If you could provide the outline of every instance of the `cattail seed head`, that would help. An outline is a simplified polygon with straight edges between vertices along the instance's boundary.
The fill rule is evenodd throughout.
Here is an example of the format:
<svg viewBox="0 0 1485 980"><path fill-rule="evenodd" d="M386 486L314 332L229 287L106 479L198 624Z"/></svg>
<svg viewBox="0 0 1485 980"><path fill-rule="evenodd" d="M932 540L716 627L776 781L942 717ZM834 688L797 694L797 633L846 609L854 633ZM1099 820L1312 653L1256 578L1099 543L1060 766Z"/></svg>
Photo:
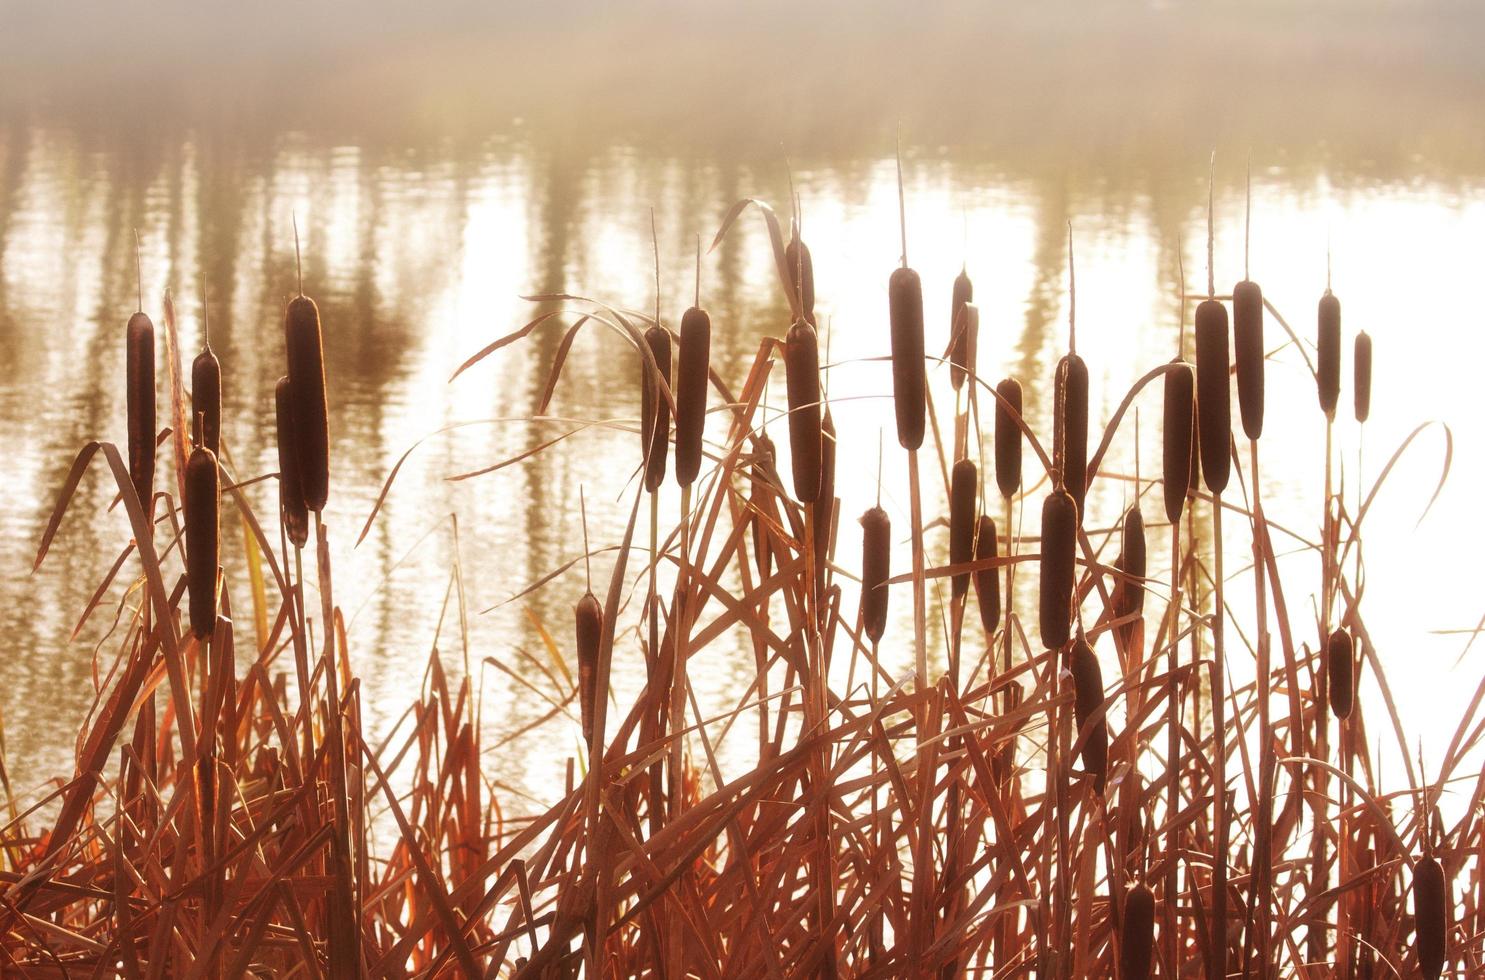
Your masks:
<svg viewBox="0 0 1485 980"><path fill-rule="evenodd" d="M1054 381L1054 464L1062 473L1064 486L1077 505L1080 518L1086 498L1088 451L1088 372L1086 364L1077 354L1069 353L1059 360Z"/></svg>
<svg viewBox="0 0 1485 980"><path fill-rule="evenodd" d="M153 323L145 313L137 312L129 319L126 330L126 388L129 467L132 482L141 505L148 514L151 504L156 452L155 359L155 335Z"/></svg>
<svg viewBox="0 0 1485 980"><path fill-rule="evenodd" d="M603 626L603 609L593 593L589 591L577 603L575 609L575 627L581 715L581 722L585 740L591 751L595 734L594 723L596 711L596 680L599 649Z"/></svg>
<svg viewBox="0 0 1485 980"><path fill-rule="evenodd" d="M209 346L197 355L192 364L192 389L191 394L193 429L193 441L198 445L203 445L214 453L220 453L220 432L222 397L220 362Z"/></svg>
<svg viewBox="0 0 1485 980"><path fill-rule="evenodd" d="M814 310L815 304L815 290L812 259L809 248L802 240L796 225L790 240L785 248L785 262L789 276L800 302L803 318L812 325L816 323Z"/></svg>
<svg viewBox="0 0 1485 980"><path fill-rule="evenodd" d="M1230 471L1229 451L1231 436L1228 319L1225 307L1218 301L1206 300L1197 307L1195 319L1197 410L1201 466L1206 486L1215 495L1221 494L1228 482Z"/></svg>
<svg viewBox="0 0 1485 980"><path fill-rule="evenodd" d="M1080 756L1084 770L1092 776L1094 788L1101 793L1104 787L1107 769L1107 750L1108 740L1106 718L1094 717L1104 705L1104 690L1101 668L1095 653L1085 639L1080 636L1073 646L1069 665L1074 685L1074 710L1079 739L1083 742Z"/></svg>
<svg viewBox="0 0 1485 980"><path fill-rule="evenodd" d="M821 439L822 419L817 337L814 328L801 319L791 326L786 339L785 360L793 482L797 499L802 503L813 503L818 499L821 473Z"/></svg>
<svg viewBox="0 0 1485 980"><path fill-rule="evenodd" d="M949 528L950 560L951 565L966 564L973 560L978 484L977 466L970 459L964 458L955 463L951 477ZM970 582L970 572L952 575L952 594L956 598L966 595Z"/></svg>
<svg viewBox="0 0 1485 980"><path fill-rule="evenodd" d="M1422 975L1429 980L1438 980L1447 959L1448 906L1448 887L1441 865L1431 856L1419 860L1415 866L1413 884L1417 958Z"/></svg>
<svg viewBox="0 0 1485 980"><path fill-rule="evenodd" d="M1076 503L1070 495L1060 488L1054 490L1045 500L1042 508L1039 608L1040 635L1044 647L1051 650L1059 650L1068 642L1072 617L1072 598L1075 582L1075 554L1078 520Z"/></svg>
<svg viewBox="0 0 1485 980"><path fill-rule="evenodd" d="M1010 500L1019 490L1021 485L1022 433L1018 422L1023 406L1023 396L1021 384L1013 378L1007 378L998 383L997 388L994 440L997 485L1003 498Z"/></svg>
<svg viewBox="0 0 1485 980"><path fill-rule="evenodd" d="M950 357L951 363L950 378L953 389L957 391L961 388L966 377L974 372L977 343L978 321L978 310L972 306L973 292L972 282L964 270L954 280L952 292L950 334L951 340Z"/></svg>
<svg viewBox="0 0 1485 980"><path fill-rule="evenodd" d="M645 464L645 488L652 493L658 490L665 478L670 426L670 404L662 395L656 378L650 371L647 364L641 356L641 421L642 451ZM669 333L660 326L651 326L645 331L644 338L654 360L659 378L668 387L671 379L671 341Z"/></svg>
<svg viewBox="0 0 1485 980"><path fill-rule="evenodd" d="M1368 333L1362 331L1355 337L1353 362L1354 366L1354 397L1355 417L1358 423L1365 423L1369 418L1371 392L1372 358L1372 340Z"/></svg>
<svg viewBox="0 0 1485 980"><path fill-rule="evenodd" d="M308 510L304 499L299 467L299 456L295 441L293 402L289 378L285 376L278 380L275 391L281 518L286 535L295 546L301 548L307 543L308 529Z"/></svg>
<svg viewBox="0 0 1485 980"><path fill-rule="evenodd" d="M860 520L863 530L862 586L861 596L862 616L865 633L875 642L879 642L885 632L888 604L889 588L891 537L890 520L886 512L878 505L864 511Z"/></svg>
<svg viewBox="0 0 1485 980"><path fill-rule="evenodd" d="M197 639L203 640L210 636L215 626L217 602L216 590L219 553L218 491L219 487L217 457L211 450L199 445L190 453L186 468L184 499L185 538L190 628Z"/></svg>
<svg viewBox="0 0 1485 980"><path fill-rule="evenodd" d="M700 308L692 307L683 314L678 347L675 396L676 402L675 434L676 444L676 477L680 486L688 486L695 480L700 468L707 399L711 329L709 315Z"/></svg>
<svg viewBox="0 0 1485 980"><path fill-rule="evenodd" d="M1258 284L1244 279L1233 288L1233 301L1234 356L1241 420L1245 435L1251 440L1259 439L1263 428L1265 363L1264 338L1264 312L1262 291Z"/></svg>
<svg viewBox="0 0 1485 980"><path fill-rule="evenodd" d="M1169 521L1174 524L1180 520L1193 476L1195 430L1194 426L1195 404L1194 375L1188 362L1176 359L1174 369L1166 372L1164 379L1162 450L1165 510Z"/></svg>
<svg viewBox="0 0 1485 980"><path fill-rule="evenodd" d="M293 411L295 442L299 456L299 469L306 507L315 513L324 509L328 496L329 461L328 415L321 326L318 308L311 298L301 295L291 300L287 307L284 326Z"/></svg>
<svg viewBox="0 0 1485 980"><path fill-rule="evenodd" d="M1142 881L1129 888L1125 896L1124 913L1122 920L1119 980L1147 980L1151 977L1155 910L1155 901L1153 893Z"/></svg>
<svg viewBox="0 0 1485 980"><path fill-rule="evenodd" d="M924 326L921 282L917 273L910 268L900 267L893 271L889 280L889 311L894 400L899 443L905 449L915 451L922 446L925 429L926 407L926 371L924 361Z"/></svg>
<svg viewBox="0 0 1485 980"><path fill-rule="evenodd" d="M1147 576L1147 548L1142 514L1137 504L1127 510L1122 523L1122 541L1117 563L1122 575L1116 583L1113 593L1115 611L1118 618L1130 620L1117 628L1126 649L1133 645L1141 629L1139 619L1144 609L1145 587L1142 580Z"/></svg>
<svg viewBox="0 0 1485 980"><path fill-rule="evenodd" d="M992 637L999 623L1001 607L998 570L993 566L976 570L973 579L981 620L987 638ZM982 514L979 518L976 536L974 558L978 561L998 558L998 540L996 524L992 517Z"/></svg>
<svg viewBox="0 0 1485 980"><path fill-rule="evenodd" d="M1340 387L1341 353L1341 311L1339 299L1328 289L1318 303L1317 372L1317 382L1320 405L1328 418L1333 418L1337 406Z"/></svg>
<svg viewBox="0 0 1485 980"><path fill-rule="evenodd" d="M1327 643L1327 672L1330 707L1337 718L1344 720L1350 716L1354 702L1355 665L1354 660L1354 644L1351 635L1342 628L1331 633Z"/></svg>

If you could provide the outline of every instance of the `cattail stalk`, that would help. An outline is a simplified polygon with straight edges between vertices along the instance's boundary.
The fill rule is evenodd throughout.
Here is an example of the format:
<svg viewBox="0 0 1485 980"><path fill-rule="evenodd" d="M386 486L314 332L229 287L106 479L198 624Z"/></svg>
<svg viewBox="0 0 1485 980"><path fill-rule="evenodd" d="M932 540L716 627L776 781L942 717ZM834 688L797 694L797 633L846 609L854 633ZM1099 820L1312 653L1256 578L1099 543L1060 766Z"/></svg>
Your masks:
<svg viewBox="0 0 1485 980"><path fill-rule="evenodd" d="M709 315L702 309L693 306L682 315L677 362L675 400L676 478L681 487L689 486L698 476L702 455L707 396L711 326Z"/></svg>
<svg viewBox="0 0 1485 980"><path fill-rule="evenodd" d="M798 320L788 330L785 348L786 385L788 398L791 459L795 496L801 503L810 504L818 500L821 477L821 395L817 337L814 328L806 321Z"/></svg>
<svg viewBox="0 0 1485 980"><path fill-rule="evenodd" d="M645 487L648 492L655 493L663 483L667 466L667 456L670 434L670 405L659 387L662 382L668 387L671 381L671 342L669 332L659 325L653 325L645 331L644 340L655 362L655 373L651 372L648 362L641 355L641 420L642 454L645 470Z"/></svg>
<svg viewBox="0 0 1485 980"><path fill-rule="evenodd" d="M129 470L136 495L148 519L152 513L152 492L156 455L155 354L155 328L149 317L142 312L137 312L129 319L126 330L126 387Z"/></svg>
<svg viewBox="0 0 1485 980"><path fill-rule="evenodd" d="M286 375L278 380L275 391L279 480L280 515L286 535L296 548L302 548L307 544L308 528L308 511L304 497L299 465L300 456L296 440L290 379Z"/></svg>

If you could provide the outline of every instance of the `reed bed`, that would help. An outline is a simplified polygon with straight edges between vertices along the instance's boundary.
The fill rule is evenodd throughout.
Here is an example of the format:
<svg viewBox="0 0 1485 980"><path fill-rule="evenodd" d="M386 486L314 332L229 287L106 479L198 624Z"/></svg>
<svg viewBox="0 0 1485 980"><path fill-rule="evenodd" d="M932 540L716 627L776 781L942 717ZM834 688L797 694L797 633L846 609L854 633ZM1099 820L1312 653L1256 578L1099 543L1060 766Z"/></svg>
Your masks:
<svg viewBox="0 0 1485 980"><path fill-rule="evenodd" d="M635 417L610 426L633 454L625 520L585 531L580 555L538 586L561 591L573 619L541 626L553 665L506 670L504 680L547 706L541 726L492 743L475 680L429 653L424 684L393 733L372 741L320 513L329 494L329 415L319 310L301 291L285 311L285 377L276 388L278 473L233 473L230 451L169 441L183 496L153 491L154 381L142 313L126 328L127 458L109 441L82 447L65 481L35 560L45 561L86 471L101 463L123 499L133 539L112 572L130 581L75 764L40 808L11 814L0 837L4 974L22 976L589 977L1478 976L1485 974L1485 902L1481 896L1480 697L1469 710L1448 753L1415 767L1367 626L1358 552L1367 503L1415 439L1398 446L1360 500L1329 492L1319 538L1269 523L1230 426L1227 299L1210 295L1195 309L1196 369L1179 357L1130 382L1106 418L1078 393L1072 351L1045 376L987 382L971 357L924 358L920 280L902 255L877 332L880 361L890 357L898 440L883 466L908 465L916 492L918 453L948 457L935 498L949 500L947 542L924 534L918 503L895 520L880 501L861 515L862 549L838 548L835 421L824 404L812 268L797 231L788 242L770 207L749 199L727 213L717 239L750 207L764 217L789 317L734 377L694 353L655 316L595 298L537 297L547 310L469 359L459 373L559 321L605 324L633 351ZM481 761L566 726L581 745L545 800L522 799L491 780ZM1165 520L1146 524L1140 501L1154 487L1103 462L1111 441L1129 436L1142 397L1163 402L1159 477ZM707 718L685 681L692 656L751 649L734 708ZM1261 625L1223 607L1222 510L1251 536ZM1252 303L1284 322L1260 294L1234 297L1239 400L1248 441L1257 438ZM949 596L954 670L923 658L924 596L941 586ZM791 477L781 481L764 400L783 371ZM942 446L926 384L960 377L954 445ZM672 409L688 454L680 509L663 493ZM1280 573L1278 541L1321 554L1320 581ZM236 590L218 569L241 532L244 564L265 588ZM891 589L913 586L913 636L889 617ZM1381 779L1379 739L1406 760L1406 785ZM1081 495L1126 500L1114 522L1082 514ZM1021 411L1052 399L1058 425L1038 433ZM1319 336L1339 353L1339 318L1321 301ZM751 741L747 766L723 768L720 744ZM1224 679L1223 657L1258 664L1258 677ZM959 634L971 583L983 629ZM912 572L893 572L893 548L910 540ZM993 478L1004 509L998 525L982 499ZM993 397L993 432L981 432L975 404ZM1310 439L1318 429L1287 425L1267 439ZM634 698L612 695L620 670L638 682ZM1037 592L1036 630L1016 598ZM682 348L675 395L670 388L672 340ZM365 519L380 520L395 469ZM1040 508L1040 529L1019 529L1028 505ZM189 412L177 385L167 418Z"/></svg>

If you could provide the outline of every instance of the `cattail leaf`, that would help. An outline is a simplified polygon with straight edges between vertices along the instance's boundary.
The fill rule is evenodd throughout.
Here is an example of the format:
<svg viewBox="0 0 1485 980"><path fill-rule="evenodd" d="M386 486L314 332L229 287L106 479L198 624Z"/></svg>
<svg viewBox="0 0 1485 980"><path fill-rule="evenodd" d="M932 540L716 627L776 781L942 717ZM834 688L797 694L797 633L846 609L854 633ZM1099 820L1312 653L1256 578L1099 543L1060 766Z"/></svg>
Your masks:
<svg viewBox="0 0 1485 980"><path fill-rule="evenodd" d="M777 215L767 203L755 198L745 198L733 204L726 213L708 251L714 250L722 241L733 224L749 205L755 206L764 216L768 229L779 279L790 308L791 319L801 319L803 315L800 299L793 285L793 277L789 274L786 246Z"/></svg>
<svg viewBox="0 0 1485 980"><path fill-rule="evenodd" d="M554 355L550 371L544 385L535 410L536 416L545 415L548 409L559 377L566 358L578 331L591 317L584 315L565 332Z"/></svg>

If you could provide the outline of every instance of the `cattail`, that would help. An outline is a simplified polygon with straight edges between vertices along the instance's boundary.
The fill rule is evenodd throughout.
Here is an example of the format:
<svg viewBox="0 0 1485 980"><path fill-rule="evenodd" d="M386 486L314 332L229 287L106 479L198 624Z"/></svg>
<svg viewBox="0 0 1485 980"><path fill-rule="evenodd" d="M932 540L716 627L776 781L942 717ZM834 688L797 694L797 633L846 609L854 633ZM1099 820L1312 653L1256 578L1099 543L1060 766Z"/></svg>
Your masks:
<svg viewBox="0 0 1485 980"><path fill-rule="evenodd" d="M926 410L926 374L924 362L924 335L921 281L916 271L904 266L894 270L889 281L889 306L894 399L899 443L904 448L914 452L921 447L924 438Z"/></svg>
<svg viewBox="0 0 1485 980"><path fill-rule="evenodd" d="M1371 388L1372 354L1372 342L1369 334L1363 330L1356 336L1354 344L1354 376L1355 416L1357 423L1365 423L1369 417Z"/></svg>
<svg viewBox="0 0 1485 980"><path fill-rule="evenodd" d="M1225 307L1218 301L1206 300L1197 307L1195 318L1197 408L1201 465L1205 483L1213 495L1220 495L1227 485L1230 472L1229 448L1231 439L1228 319Z"/></svg>
<svg viewBox="0 0 1485 980"><path fill-rule="evenodd" d="M1107 725L1104 717L1093 718L1104 705L1104 689L1101 669L1096 654L1081 634L1073 646L1069 665L1074 687L1074 715L1082 746L1080 757L1085 771L1092 776L1095 790L1103 792L1107 766Z"/></svg>
<svg viewBox="0 0 1485 980"><path fill-rule="evenodd" d="M1069 641L1072 614L1072 598L1075 581L1075 552L1078 521L1076 504L1072 497L1059 487L1046 498L1043 505L1041 534L1039 626L1043 646L1050 650L1059 650Z"/></svg>
<svg viewBox="0 0 1485 980"><path fill-rule="evenodd" d="M823 592L825 566L827 562L835 497L836 433L831 413L827 405L823 415L821 426L820 483L817 503L818 511L815 517L813 531L814 554L817 588L817 594Z"/></svg>
<svg viewBox="0 0 1485 980"><path fill-rule="evenodd" d="M216 588L219 559L218 520L218 471L216 454L199 444L189 455L186 470L184 496L185 537L190 627L197 639L204 640L212 634L216 617Z"/></svg>
<svg viewBox="0 0 1485 980"><path fill-rule="evenodd" d="M645 464L645 488L652 493L658 490L664 480L666 469L666 458L669 444L670 404L662 395L657 381L642 358L641 390L642 394L641 418L642 451ZM643 335L655 362L659 379L669 386L671 378L671 342L669 333L660 326L650 326Z"/></svg>
<svg viewBox="0 0 1485 980"><path fill-rule="evenodd" d="M965 457L954 464L951 477L949 529L950 563L957 566L973 561L978 483L977 469L973 461ZM952 595L956 598L964 596L968 590L970 582L970 573L965 572L952 575Z"/></svg>
<svg viewBox="0 0 1485 980"><path fill-rule="evenodd" d="M982 625L988 638L994 634L1000 619L1000 595L998 569L992 566L975 570L973 578ZM978 521L974 555L976 562L998 558L998 541L996 523L990 515L981 515Z"/></svg>
<svg viewBox="0 0 1485 980"><path fill-rule="evenodd" d="M1163 417L1163 474L1165 509L1169 521L1174 524L1180 520L1193 474L1195 429L1193 424L1195 403L1194 376L1189 364L1179 358L1173 361L1174 369L1166 372L1164 382Z"/></svg>
<svg viewBox="0 0 1485 980"><path fill-rule="evenodd" d="M688 486L695 480L700 468L706 409L711 328L709 314L697 307L691 307L683 316L680 330L677 361L675 401L676 477L681 486Z"/></svg>
<svg viewBox="0 0 1485 980"><path fill-rule="evenodd" d="M1333 714L1340 720L1350 717L1354 701L1354 644L1351 635L1343 629L1337 629L1329 637L1326 650L1329 699Z"/></svg>
<svg viewBox="0 0 1485 980"><path fill-rule="evenodd" d="M1054 464L1062 473L1064 486L1077 505L1080 519L1084 506L1087 487L1088 395L1088 371L1085 363L1076 353L1069 353L1059 360L1054 378Z"/></svg>
<svg viewBox="0 0 1485 980"><path fill-rule="evenodd" d="M1339 300L1328 288L1318 303L1317 381L1320 405L1328 418L1333 418L1339 397L1341 361L1341 313Z"/></svg>
<svg viewBox="0 0 1485 980"><path fill-rule="evenodd" d="M1116 583L1113 594L1116 616L1129 621L1116 628L1126 649L1132 646L1137 635L1144 606L1145 592L1143 581L1147 574L1147 555L1144 523L1142 514L1137 503L1127 511L1122 522L1122 542L1117 564L1122 574Z"/></svg>
<svg viewBox="0 0 1485 980"><path fill-rule="evenodd" d="M816 322L814 313L815 295L812 259L808 246L803 242L797 225L795 225L790 240L785 248L785 262L788 274L799 299L803 318L813 326Z"/></svg>
<svg viewBox="0 0 1485 980"><path fill-rule="evenodd" d="M289 302L285 317L285 333L288 369L292 399L295 440L299 456L299 470L307 509L317 513L324 509L328 497L329 459L328 416L320 319L317 307L312 299L301 294Z"/></svg>
<svg viewBox="0 0 1485 980"><path fill-rule="evenodd" d="M973 284L963 269L954 281L952 290L950 334L951 338L950 358L951 362L950 378L953 390L960 390L967 376L975 371L978 324L978 310L972 306L973 294Z"/></svg>
<svg viewBox="0 0 1485 980"><path fill-rule="evenodd" d="M144 312L137 312L129 319L126 330L126 373L128 449L130 475L141 506L148 512L151 506L156 444L154 325Z"/></svg>
<svg viewBox="0 0 1485 980"><path fill-rule="evenodd" d="M295 441L291 384L288 377L280 377L275 390L281 518L286 534L295 547L305 547L308 535L308 513L303 494L299 468L299 454Z"/></svg>
<svg viewBox="0 0 1485 980"><path fill-rule="evenodd" d="M887 581L889 577L891 541L890 520L886 512L878 505L865 511L860 520L863 530L863 546L861 602L864 630L874 643L880 641L885 631L889 595Z"/></svg>
<svg viewBox="0 0 1485 980"><path fill-rule="evenodd" d="M1233 354L1236 365L1236 375L1240 413L1244 432L1249 440L1259 440L1263 428L1264 412L1265 353L1264 348L1264 312L1262 291L1258 284L1245 279L1235 286L1233 292L1233 325L1234 337Z"/></svg>
<svg viewBox="0 0 1485 980"><path fill-rule="evenodd" d="M1142 881L1129 888L1126 894L1121 934L1120 965L1119 980L1147 980L1151 976L1155 906L1154 894Z"/></svg>
<svg viewBox="0 0 1485 980"><path fill-rule="evenodd" d="M591 750L593 746L596 705L596 682L598 654L603 626L603 609L590 589L575 606L575 625L581 719L585 741Z"/></svg>
<svg viewBox="0 0 1485 980"><path fill-rule="evenodd" d="M219 361L208 343L194 360L192 367L192 389L191 393L193 428L193 439L196 445L203 445L214 453L220 453L221 391L221 369Z"/></svg>
<svg viewBox="0 0 1485 980"><path fill-rule="evenodd" d="M1438 861L1430 856L1420 860L1414 867L1414 908L1416 935L1416 951L1420 969L1426 980L1437 980L1447 959L1447 898L1448 888L1442 868Z"/></svg>
<svg viewBox="0 0 1485 980"><path fill-rule="evenodd" d="M1021 487L1022 433L1017 420L1020 416L1023 405L1022 386L1013 378L1006 378L997 385L996 409L994 439L997 484L1003 498L1010 500Z"/></svg>
<svg viewBox="0 0 1485 980"><path fill-rule="evenodd" d="M765 525L761 515L766 513L771 496L771 483L776 461L776 446L766 433L760 433L757 438L755 456L752 468L750 502L755 514L752 534L755 555L758 567L760 578L767 578L771 570L771 550Z"/></svg>
<svg viewBox="0 0 1485 980"><path fill-rule="evenodd" d="M808 322L801 320L796 322L787 333L785 356L786 382L789 410L789 425L793 479L796 497L802 503L813 503L818 499L821 473L821 393L818 362L818 344L815 330Z"/></svg>

